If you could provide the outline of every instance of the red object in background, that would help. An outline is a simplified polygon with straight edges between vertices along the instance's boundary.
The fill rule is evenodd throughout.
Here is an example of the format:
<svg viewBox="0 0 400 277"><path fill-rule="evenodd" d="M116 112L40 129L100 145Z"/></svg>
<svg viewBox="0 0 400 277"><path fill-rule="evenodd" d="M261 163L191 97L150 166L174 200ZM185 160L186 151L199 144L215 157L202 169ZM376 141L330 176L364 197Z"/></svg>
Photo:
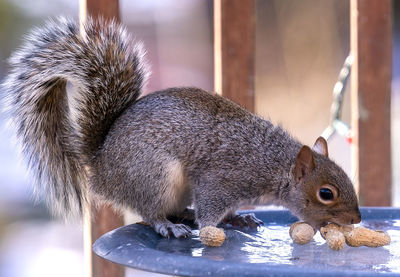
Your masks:
<svg viewBox="0 0 400 277"><path fill-rule="evenodd" d="M351 144L353 143L353 134L351 130L346 134L345 138L348 143Z"/></svg>

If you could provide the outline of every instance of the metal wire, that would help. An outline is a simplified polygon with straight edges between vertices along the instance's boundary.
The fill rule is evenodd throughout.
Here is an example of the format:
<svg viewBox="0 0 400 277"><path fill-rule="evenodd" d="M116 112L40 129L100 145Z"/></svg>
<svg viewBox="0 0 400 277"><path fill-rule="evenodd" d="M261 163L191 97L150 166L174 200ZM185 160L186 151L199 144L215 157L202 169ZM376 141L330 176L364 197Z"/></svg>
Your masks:
<svg viewBox="0 0 400 277"><path fill-rule="evenodd" d="M333 102L331 106L331 112L330 124L323 132L321 136L328 140L330 139L335 132L345 137L351 143L351 130L348 124L341 120L343 104L343 101L345 89L354 59L350 53L344 63L340 71L337 82L335 84L333 90Z"/></svg>

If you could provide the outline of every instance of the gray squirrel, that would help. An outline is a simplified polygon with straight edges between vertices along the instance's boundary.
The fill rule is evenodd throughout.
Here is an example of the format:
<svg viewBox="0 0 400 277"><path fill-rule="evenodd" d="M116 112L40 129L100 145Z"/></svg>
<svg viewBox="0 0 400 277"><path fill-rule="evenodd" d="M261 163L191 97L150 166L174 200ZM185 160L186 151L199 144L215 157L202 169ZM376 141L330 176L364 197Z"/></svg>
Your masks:
<svg viewBox="0 0 400 277"><path fill-rule="evenodd" d="M188 237L192 230L184 224L173 224L167 217L181 214L189 205L194 207L194 215L199 227L215 226L222 221L244 226L256 227L263 223L253 216L235 214L239 206L246 204L277 204L288 208L293 214L317 228L328 222L343 224L358 223L361 219L356 195L352 183L342 169L328 158L327 142L320 136L312 148L303 145L280 127L247 111L238 105L214 93L191 87L170 88L141 96L149 74L142 45L132 41L124 28L115 23L89 19L84 26L85 37L81 34L78 24L65 18L59 18L30 33L22 47L10 57L10 72L2 84L2 98L6 103L8 114L14 123L30 168L34 174L36 190L45 194L52 209L61 214L80 214L88 198L134 209L162 236ZM65 89L68 81L75 87L75 93Z"/></svg>

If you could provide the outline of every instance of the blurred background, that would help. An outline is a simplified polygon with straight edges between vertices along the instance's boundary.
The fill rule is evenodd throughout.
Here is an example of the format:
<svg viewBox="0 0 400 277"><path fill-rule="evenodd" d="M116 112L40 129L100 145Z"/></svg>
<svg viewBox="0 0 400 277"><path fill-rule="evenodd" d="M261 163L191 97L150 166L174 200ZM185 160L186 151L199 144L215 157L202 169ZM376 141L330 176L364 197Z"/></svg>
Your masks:
<svg viewBox="0 0 400 277"><path fill-rule="evenodd" d="M329 124L333 87L350 48L349 0L258 0L257 4L256 39L256 113L281 125L306 144L311 145ZM67 223L51 218L42 201L33 201L30 179L14 139L12 130L7 129L5 117L0 114L0 277L65 276L83 276L82 226L79 222ZM140 1L120 0L121 20L136 39L144 42L147 50L147 59L151 63L152 73L146 93L173 86L197 86L207 90L213 90L213 4L211 0L154 0ZM7 72L6 58L23 42L23 35L34 26L42 25L47 18L62 15L78 19L78 1L64 0L0 0L0 81ZM399 49L398 14L394 18L392 105L392 139L394 206L400 206L399 167L400 147L395 142L400 142L400 79ZM342 137L336 134L329 143L331 156L353 177L353 171L350 167L350 144ZM349 89L346 89L343 113L344 122L350 122ZM128 270L127 275L134 275L134 270ZM153 274L141 273L145 276Z"/></svg>

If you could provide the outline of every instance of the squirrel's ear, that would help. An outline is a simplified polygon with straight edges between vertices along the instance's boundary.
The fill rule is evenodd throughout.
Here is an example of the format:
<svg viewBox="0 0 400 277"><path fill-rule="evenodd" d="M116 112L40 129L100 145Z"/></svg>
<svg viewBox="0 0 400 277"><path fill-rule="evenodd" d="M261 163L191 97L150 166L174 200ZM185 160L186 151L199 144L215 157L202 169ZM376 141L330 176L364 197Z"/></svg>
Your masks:
<svg viewBox="0 0 400 277"><path fill-rule="evenodd" d="M327 142L322 136L318 137L312 149L314 151L324 156L328 157L328 149Z"/></svg>
<svg viewBox="0 0 400 277"><path fill-rule="evenodd" d="M314 160L312 153L312 150L307 146L302 146L302 147L298 153L296 159L295 172L295 176L296 180L300 180L301 179L306 175L311 172L314 168L315 167Z"/></svg>

